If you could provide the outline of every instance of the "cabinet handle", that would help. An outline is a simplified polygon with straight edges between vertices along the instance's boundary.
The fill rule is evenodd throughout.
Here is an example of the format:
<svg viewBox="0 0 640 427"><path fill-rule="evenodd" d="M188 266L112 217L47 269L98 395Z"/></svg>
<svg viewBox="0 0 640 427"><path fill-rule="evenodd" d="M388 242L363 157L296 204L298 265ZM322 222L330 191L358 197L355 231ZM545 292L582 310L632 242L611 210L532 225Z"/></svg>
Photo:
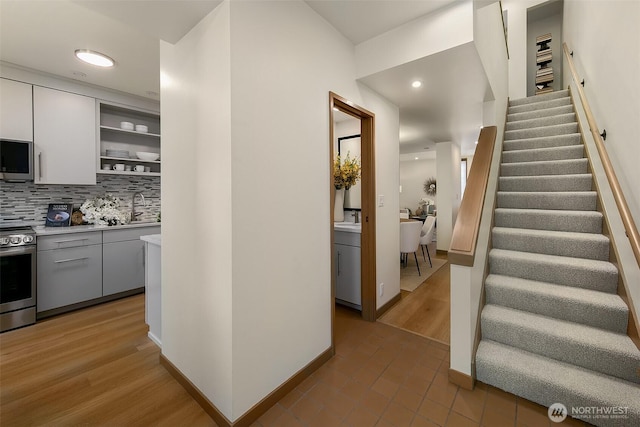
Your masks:
<svg viewBox="0 0 640 427"><path fill-rule="evenodd" d="M340 275L340 253L341 252L337 251L338 258L337 259L337 274Z"/></svg>
<svg viewBox="0 0 640 427"><path fill-rule="evenodd" d="M54 243L58 244L65 243L76 242L80 242L85 241L90 239L86 238L83 238L81 239L71 239L54 241Z"/></svg>
<svg viewBox="0 0 640 427"><path fill-rule="evenodd" d="M42 177L42 169L41 154L43 153L39 152L38 155L38 173L40 180Z"/></svg>
<svg viewBox="0 0 640 427"><path fill-rule="evenodd" d="M76 261L80 261L85 260L90 258L88 257L82 257L78 258L75 258L59 260L55 261L56 264L63 263L71 262Z"/></svg>

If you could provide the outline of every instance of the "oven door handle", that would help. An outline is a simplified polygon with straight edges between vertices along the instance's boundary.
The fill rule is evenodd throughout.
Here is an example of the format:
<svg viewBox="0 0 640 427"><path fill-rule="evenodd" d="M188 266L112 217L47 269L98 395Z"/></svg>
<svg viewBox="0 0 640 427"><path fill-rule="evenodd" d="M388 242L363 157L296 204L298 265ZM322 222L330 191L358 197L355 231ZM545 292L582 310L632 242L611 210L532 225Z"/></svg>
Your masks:
<svg viewBox="0 0 640 427"><path fill-rule="evenodd" d="M35 253L36 251L36 246L30 246L12 247L6 248L2 248L0 251L0 257L11 256L17 255L20 254L26 254Z"/></svg>

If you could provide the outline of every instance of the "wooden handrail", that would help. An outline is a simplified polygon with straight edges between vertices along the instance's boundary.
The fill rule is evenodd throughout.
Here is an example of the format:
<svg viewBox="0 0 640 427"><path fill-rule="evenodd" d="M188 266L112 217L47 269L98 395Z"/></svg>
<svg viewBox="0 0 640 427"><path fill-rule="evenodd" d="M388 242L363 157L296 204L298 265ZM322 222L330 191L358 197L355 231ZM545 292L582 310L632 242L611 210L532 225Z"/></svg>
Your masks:
<svg viewBox="0 0 640 427"><path fill-rule="evenodd" d="M449 263L466 266L473 266L477 241L485 196L493 155L497 131L496 126L488 126L481 130L463 198L458 213L452 236L451 243L448 253Z"/></svg>
<svg viewBox="0 0 640 427"><path fill-rule="evenodd" d="M581 102L585 111L586 117L605 171L606 176L611 187L616 204L620 213L625 231L630 241L631 247L639 267L640 265L640 236L613 168L592 112L579 79L570 53L566 43L563 43L563 48L572 76L577 88Z"/></svg>

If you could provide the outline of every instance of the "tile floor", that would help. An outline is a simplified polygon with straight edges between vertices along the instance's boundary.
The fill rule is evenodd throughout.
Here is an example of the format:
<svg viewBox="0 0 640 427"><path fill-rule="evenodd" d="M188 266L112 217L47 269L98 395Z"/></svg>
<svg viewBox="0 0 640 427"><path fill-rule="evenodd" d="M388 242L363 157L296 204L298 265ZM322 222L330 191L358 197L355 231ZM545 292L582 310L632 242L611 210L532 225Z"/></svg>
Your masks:
<svg viewBox="0 0 640 427"><path fill-rule="evenodd" d="M535 427L557 425L549 420L546 408L479 382L473 391L464 390L448 382L449 354L448 346L378 322L373 323L362 321L358 313L336 306L336 355L254 423L256 427L316 426L321 427L344 426L364 427L371 426L425 427L432 426L522 426ZM567 418L561 425L584 426L583 422Z"/></svg>

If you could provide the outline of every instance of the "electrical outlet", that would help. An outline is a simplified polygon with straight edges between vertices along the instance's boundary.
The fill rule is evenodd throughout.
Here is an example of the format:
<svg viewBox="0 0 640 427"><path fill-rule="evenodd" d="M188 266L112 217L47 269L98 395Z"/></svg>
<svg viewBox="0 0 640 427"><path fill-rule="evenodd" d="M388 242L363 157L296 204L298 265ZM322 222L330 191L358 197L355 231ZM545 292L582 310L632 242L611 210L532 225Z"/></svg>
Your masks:
<svg viewBox="0 0 640 427"><path fill-rule="evenodd" d="M380 296L383 296L384 294L384 283L380 283L380 288L379 292Z"/></svg>
<svg viewBox="0 0 640 427"><path fill-rule="evenodd" d="M378 207L383 207L384 205L384 195L378 195Z"/></svg>

